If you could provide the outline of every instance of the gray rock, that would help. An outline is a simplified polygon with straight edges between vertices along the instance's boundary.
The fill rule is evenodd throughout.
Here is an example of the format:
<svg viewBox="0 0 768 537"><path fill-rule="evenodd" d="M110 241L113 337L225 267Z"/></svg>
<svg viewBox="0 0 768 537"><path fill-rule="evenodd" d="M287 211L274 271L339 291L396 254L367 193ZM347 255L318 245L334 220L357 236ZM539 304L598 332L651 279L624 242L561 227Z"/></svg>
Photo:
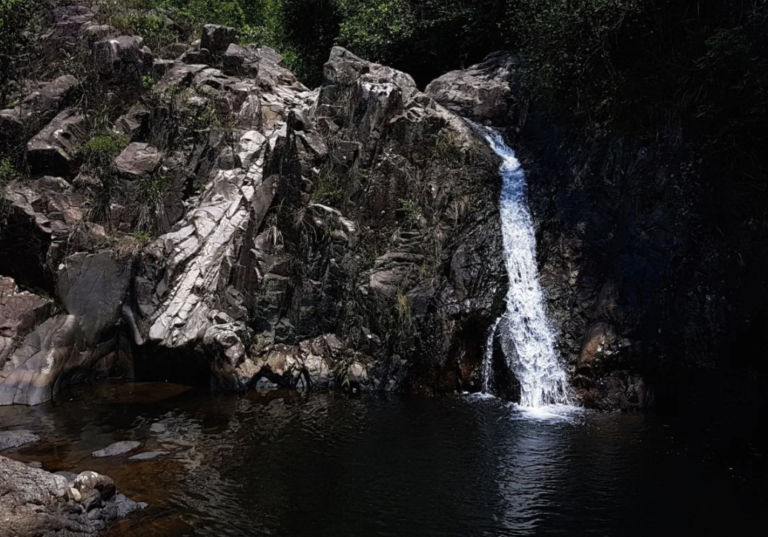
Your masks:
<svg viewBox="0 0 768 537"><path fill-rule="evenodd" d="M91 454L95 458L113 457L127 453L136 449L141 446L141 442L135 441L120 441L112 444L100 450L95 451Z"/></svg>
<svg viewBox="0 0 768 537"><path fill-rule="evenodd" d="M130 136L132 141L139 141L145 136L148 126L150 115L149 111L143 105L134 105L128 112L117 120L116 125L117 129L123 134Z"/></svg>
<svg viewBox="0 0 768 537"><path fill-rule="evenodd" d="M204 26L202 35L200 49L207 49L210 53L215 55L223 53L229 45L237 41L237 29L218 25L208 24Z"/></svg>
<svg viewBox="0 0 768 537"><path fill-rule="evenodd" d="M78 253L65 259L58 272L58 292L61 302L68 313L76 316L86 345L95 346L114 328L120 318L120 310L127 294L131 276L130 267L115 259L115 255L108 250L94 254Z"/></svg>
<svg viewBox="0 0 768 537"><path fill-rule="evenodd" d="M167 451L153 451L151 452L146 452L142 453L129 457L129 460L136 461L142 461L153 460L160 457L166 456L171 453Z"/></svg>
<svg viewBox="0 0 768 537"><path fill-rule="evenodd" d="M163 156L156 148L145 143L133 142L115 159L115 166L120 173L125 177L131 179L137 179L141 177L153 174L159 166Z"/></svg>
<svg viewBox="0 0 768 537"><path fill-rule="evenodd" d="M31 431L27 430L14 430L10 431L0 431L0 451L20 447L27 444L36 442L40 440L40 437Z"/></svg>
<svg viewBox="0 0 768 537"><path fill-rule="evenodd" d="M47 126L31 139L27 145L27 159L32 172L47 171L57 176L68 177L72 175L71 165L77 151L87 140L87 126L85 116L79 111L75 109L67 109L56 116Z"/></svg>
<svg viewBox="0 0 768 537"><path fill-rule="evenodd" d="M97 71L102 78L110 83L138 87L144 74L149 72L154 64L151 53L143 44L142 38L137 36L119 36L104 39L95 43L92 50L93 58Z"/></svg>
<svg viewBox="0 0 768 537"><path fill-rule="evenodd" d="M146 507L146 504L134 502L114 490L114 484L110 478L91 472L84 472L70 481L67 476L50 473L0 456L0 495L4 499L0 504L0 537L58 535L72 537L96 537L105 527L105 523L122 517Z"/></svg>
<svg viewBox="0 0 768 537"><path fill-rule="evenodd" d="M50 300L42 298L29 292L19 292L13 280L9 278L0 277L0 369L4 364L11 353L16 339L23 337L36 326L47 318L51 313L53 304Z"/></svg>
<svg viewBox="0 0 768 537"><path fill-rule="evenodd" d="M56 392L70 382L78 380L74 373L82 371L88 356L80 353L85 350L80 329L75 316L60 315L44 322L25 338L20 347L12 354L0 372L0 405L21 404L34 405L49 401ZM68 382L59 382L64 378Z"/></svg>
<svg viewBox="0 0 768 537"><path fill-rule="evenodd" d="M427 86L425 93L440 104L462 116L477 122L491 122L500 123L509 122L513 107L518 97L515 93L515 75L519 60L518 56L504 52L498 52L488 56L482 63L472 66L465 70L453 71L441 76Z"/></svg>

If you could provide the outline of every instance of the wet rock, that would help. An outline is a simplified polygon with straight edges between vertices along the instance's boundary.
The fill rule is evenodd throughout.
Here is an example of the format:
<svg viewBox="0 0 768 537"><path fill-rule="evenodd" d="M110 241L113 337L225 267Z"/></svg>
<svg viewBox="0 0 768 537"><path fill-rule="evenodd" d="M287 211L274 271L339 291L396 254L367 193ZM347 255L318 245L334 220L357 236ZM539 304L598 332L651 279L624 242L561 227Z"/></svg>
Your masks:
<svg viewBox="0 0 768 537"><path fill-rule="evenodd" d="M134 502L117 492L111 479L93 472L84 472L77 476L54 474L0 456L0 495L4 499L0 504L0 537L14 537L30 535L58 535L76 537L94 537L106 527L106 523L145 508L147 504Z"/></svg>
<svg viewBox="0 0 768 537"><path fill-rule="evenodd" d="M207 49L211 54L215 55L220 54L226 51L229 45L237 41L237 29L219 25L208 24L204 26L200 47L202 49Z"/></svg>
<svg viewBox="0 0 768 537"><path fill-rule="evenodd" d="M92 456L96 458L112 457L124 454L134 450L141 446L141 442L135 441L120 441L112 444L105 448L93 452Z"/></svg>
<svg viewBox="0 0 768 537"><path fill-rule="evenodd" d="M144 461L153 460L160 457L166 456L171 453L167 451L153 451L149 452L142 453L129 457L129 460L134 461Z"/></svg>
<svg viewBox="0 0 768 537"><path fill-rule="evenodd" d="M589 328L584 337L580 354L578 358L577 365L579 369L589 368L593 366L596 360L611 352L610 347L614 342L616 337L613 327L607 323L601 322L593 325Z"/></svg>
<svg viewBox="0 0 768 537"><path fill-rule="evenodd" d="M86 118L80 111L73 109L67 109L59 114L41 131L31 139L27 145L27 159L32 172L47 171L52 174L64 177L71 177L73 170L72 165L76 152L87 140L87 133Z"/></svg>
<svg viewBox="0 0 768 537"><path fill-rule="evenodd" d="M498 125L508 123L514 106L517 100L515 80L516 70L520 61L517 55L504 52L498 52L490 55L481 63L464 70L452 71L435 80L427 86L425 93L440 104L462 116L477 122L491 122Z"/></svg>
<svg viewBox="0 0 768 537"><path fill-rule="evenodd" d="M120 173L127 178L131 179L135 179L153 174L159 166L163 155L156 148L144 143L133 142L115 159L115 166Z"/></svg>
<svg viewBox="0 0 768 537"><path fill-rule="evenodd" d="M27 430L14 430L10 431L0 431L0 451L17 448L27 444L33 443L39 441L40 437L31 431Z"/></svg>

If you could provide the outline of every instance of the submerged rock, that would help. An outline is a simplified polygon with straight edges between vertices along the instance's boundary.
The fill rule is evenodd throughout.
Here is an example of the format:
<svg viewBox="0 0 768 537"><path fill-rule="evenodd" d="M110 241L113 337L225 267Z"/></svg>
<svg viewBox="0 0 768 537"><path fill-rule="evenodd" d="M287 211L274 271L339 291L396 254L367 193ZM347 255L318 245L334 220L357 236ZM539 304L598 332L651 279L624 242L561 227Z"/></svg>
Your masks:
<svg viewBox="0 0 768 537"><path fill-rule="evenodd" d="M120 441L112 444L100 450L95 451L91 454L95 458L113 457L127 453L141 447L141 442L135 441Z"/></svg>
<svg viewBox="0 0 768 537"><path fill-rule="evenodd" d="M0 451L20 447L27 444L36 442L40 440L40 437L31 431L27 430L14 430L10 431L0 431Z"/></svg>

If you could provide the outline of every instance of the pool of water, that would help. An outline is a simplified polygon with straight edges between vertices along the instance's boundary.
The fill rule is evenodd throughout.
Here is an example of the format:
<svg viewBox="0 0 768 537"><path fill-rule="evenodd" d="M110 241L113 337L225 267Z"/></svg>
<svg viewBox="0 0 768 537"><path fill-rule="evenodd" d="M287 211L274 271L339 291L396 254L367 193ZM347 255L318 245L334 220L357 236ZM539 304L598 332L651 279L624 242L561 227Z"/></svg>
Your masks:
<svg viewBox="0 0 768 537"><path fill-rule="evenodd" d="M712 416L688 420L633 414L570 413L536 417L495 399L464 396L428 397L365 396L354 400L338 394L254 393L245 395L215 394L168 384L116 384L70 391L43 407L0 407L0 429L28 428L40 433L44 440L5 455L24 461L41 461L46 469L77 471L91 469L112 476L123 493L151 505L144 513L111 526L106 536L258 535L299 536L650 535L763 535L768 521L766 471L761 449L755 442L761 424ZM144 451L162 449L173 454L153 461L131 462L125 457L93 459L89 453L118 440L140 440Z"/></svg>

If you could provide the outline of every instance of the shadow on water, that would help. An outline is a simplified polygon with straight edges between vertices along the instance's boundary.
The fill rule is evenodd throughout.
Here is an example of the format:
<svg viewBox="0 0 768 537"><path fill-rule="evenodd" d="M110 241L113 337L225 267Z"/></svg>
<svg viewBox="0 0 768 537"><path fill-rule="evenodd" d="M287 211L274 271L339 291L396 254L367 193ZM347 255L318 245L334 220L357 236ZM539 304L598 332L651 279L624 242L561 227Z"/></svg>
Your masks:
<svg viewBox="0 0 768 537"><path fill-rule="evenodd" d="M680 535L694 532L751 535L764 526L765 470L760 447L745 445L731 452L716 430L696 429L670 419L642 415L578 413L563 419L534 419L500 400L457 396L433 398L372 396L353 399L333 394L303 395L291 392L240 395L217 394L166 384L130 384L78 389L45 406L0 408L1 429L31 428L45 439L7 455L24 461L40 460L48 470L97 470L113 477L123 492L151 505L145 513L110 527L105 536L262 535L306 536L631 535ZM125 457L93 459L89 453L117 440L143 441L142 451L163 450L172 454L154 461L132 462Z"/></svg>

